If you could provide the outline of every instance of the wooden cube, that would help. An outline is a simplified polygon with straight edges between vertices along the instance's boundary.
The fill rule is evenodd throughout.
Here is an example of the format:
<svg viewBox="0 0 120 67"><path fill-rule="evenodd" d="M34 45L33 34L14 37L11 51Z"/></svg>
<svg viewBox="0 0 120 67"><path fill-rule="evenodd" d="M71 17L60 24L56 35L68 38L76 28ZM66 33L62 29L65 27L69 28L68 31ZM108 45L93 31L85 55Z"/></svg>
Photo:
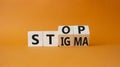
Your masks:
<svg viewBox="0 0 120 67"><path fill-rule="evenodd" d="M86 25L82 25L84 26L74 26L74 46L88 46L89 42L89 34L90 36L89 27Z"/></svg>
<svg viewBox="0 0 120 67"><path fill-rule="evenodd" d="M58 39L59 37L58 41L58 45L61 46L74 46L73 43L73 37L75 36L71 35L58 35Z"/></svg>
<svg viewBox="0 0 120 67"><path fill-rule="evenodd" d="M58 46L58 32L56 31L44 31L43 34L43 46Z"/></svg>
<svg viewBox="0 0 120 67"><path fill-rule="evenodd" d="M59 32L58 38L58 42L59 46L73 46L73 35L74 37L73 31L74 27L72 26L59 26L58 29L58 34Z"/></svg>
<svg viewBox="0 0 120 67"><path fill-rule="evenodd" d="M43 38L42 33L41 31L29 31L28 34L28 45L29 47L38 46L42 46L43 42L42 44L42 36Z"/></svg>

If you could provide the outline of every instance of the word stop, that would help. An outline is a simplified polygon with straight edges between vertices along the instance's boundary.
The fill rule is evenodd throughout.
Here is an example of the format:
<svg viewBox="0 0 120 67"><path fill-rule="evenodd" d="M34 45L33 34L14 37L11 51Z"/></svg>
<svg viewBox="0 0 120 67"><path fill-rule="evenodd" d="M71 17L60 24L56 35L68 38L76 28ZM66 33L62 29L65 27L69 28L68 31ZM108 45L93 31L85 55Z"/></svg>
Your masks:
<svg viewBox="0 0 120 67"><path fill-rule="evenodd" d="M58 31L29 31L28 34L28 45L29 47L36 46L88 46L89 42L89 34L90 36L89 27L86 25L82 25L84 26L60 26L58 27Z"/></svg>

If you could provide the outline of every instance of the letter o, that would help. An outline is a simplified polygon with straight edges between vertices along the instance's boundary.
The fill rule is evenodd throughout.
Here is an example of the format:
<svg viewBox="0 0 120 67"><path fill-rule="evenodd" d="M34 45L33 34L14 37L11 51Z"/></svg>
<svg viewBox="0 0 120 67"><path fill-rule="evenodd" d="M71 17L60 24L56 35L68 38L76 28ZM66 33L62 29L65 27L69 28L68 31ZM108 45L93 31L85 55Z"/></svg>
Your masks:
<svg viewBox="0 0 120 67"><path fill-rule="evenodd" d="M70 31L70 27L69 26L65 26L62 28L62 32L65 34L68 34ZM66 32L65 29L68 29Z"/></svg>

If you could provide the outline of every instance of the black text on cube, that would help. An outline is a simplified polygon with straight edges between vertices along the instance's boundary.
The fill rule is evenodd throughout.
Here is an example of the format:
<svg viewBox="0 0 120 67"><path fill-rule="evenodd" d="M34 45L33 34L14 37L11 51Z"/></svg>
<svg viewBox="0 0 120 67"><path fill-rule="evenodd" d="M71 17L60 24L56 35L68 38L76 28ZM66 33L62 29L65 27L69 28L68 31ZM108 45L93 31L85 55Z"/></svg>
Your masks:
<svg viewBox="0 0 120 67"><path fill-rule="evenodd" d="M77 26L60 26L58 27L58 31L29 31L28 34L28 46L30 47L32 47L37 46L35 47L42 46L88 46L89 44L89 35L90 37L89 27L86 25L79 26L75 25Z"/></svg>

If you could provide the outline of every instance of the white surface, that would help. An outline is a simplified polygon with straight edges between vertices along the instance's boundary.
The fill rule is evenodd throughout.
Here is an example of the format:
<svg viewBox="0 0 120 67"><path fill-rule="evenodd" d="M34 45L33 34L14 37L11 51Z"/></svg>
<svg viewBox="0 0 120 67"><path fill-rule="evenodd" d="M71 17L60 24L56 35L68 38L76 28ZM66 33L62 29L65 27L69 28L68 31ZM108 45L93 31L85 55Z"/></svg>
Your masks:
<svg viewBox="0 0 120 67"><path fill-rule="evenodd" d="M85 25L81 25L79 26L84 26L85 28L85 30L80 32L82 33L80 34L90 34L89 27L90 26ZM79 31L78 26L74 26L74 35L77 34L79 34Z"/></svg>
<svg viewBox="0 0 120 67"><path fill-rule="evenodd" d="M58 46L58 32L56 31L44 31L43 34L43 46ZM54 36L52 36L52 44L49 44L49 36L45 36L48 34L54 34Z"/></svg>
<svg viewBox="0 0 120 67"><path fill-rule="evenodd" d="M58 27L58 31L59 35L63 34L61 35L68 35L66 34L65 34L62 32L62 28L65 26L60 26ZM69 35L73 34L74 30L73 32L74 27L73 26L69 26L70 30L70 32L68 34L71 34ZM69 29L65 28L65 32L66 31Z"/></svg>
<svg viewBox="0 0 120 67"><path fill-rule="evenodd" d="M43 38L42 33L41 31L29 31L28 34L28 45L29 47L38 46L42 46L43 42L42 44L42 36ZM38 34L40 36L38 37L34 37L37 38L39 41L39 43L35 45L31 43L36 41L32 39L32 35L35 35L33 34Z"/></svg>

